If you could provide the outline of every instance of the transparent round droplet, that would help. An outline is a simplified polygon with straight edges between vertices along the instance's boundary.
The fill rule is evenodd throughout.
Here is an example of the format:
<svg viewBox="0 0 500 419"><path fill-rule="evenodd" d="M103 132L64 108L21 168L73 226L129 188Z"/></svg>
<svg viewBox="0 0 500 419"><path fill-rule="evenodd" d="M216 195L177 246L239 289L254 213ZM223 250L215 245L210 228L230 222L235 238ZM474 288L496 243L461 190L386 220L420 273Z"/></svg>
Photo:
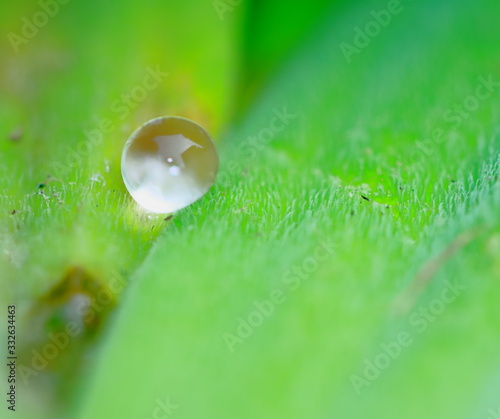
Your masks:
<svg viewBox="0 0 500 419"><path fill-rule="evenodd" d="M218 156L213 141L206 131L196 123L181 117L162 117L151 120L134 132L125 145L122 157L122 174L125 185L131 195L140 206L151 212L158 213L170 213L186 207L204 196L214 183L218 167Z"/></svg>

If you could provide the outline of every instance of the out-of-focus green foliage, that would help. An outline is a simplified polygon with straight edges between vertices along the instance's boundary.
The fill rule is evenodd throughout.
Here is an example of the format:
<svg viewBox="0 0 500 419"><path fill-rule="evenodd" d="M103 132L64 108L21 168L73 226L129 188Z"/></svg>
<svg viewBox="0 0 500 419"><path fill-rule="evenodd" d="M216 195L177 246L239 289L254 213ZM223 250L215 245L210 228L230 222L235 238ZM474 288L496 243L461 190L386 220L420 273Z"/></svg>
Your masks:
<svg viewBox="0 0 500 419"><path fill-rule="evenodd" d="M240 54L241 63L239 76L241 81L238 104L240 108L248 107L249 103L258 95L270 75L292 54L293 50L304 43L304 39L310 38L316 27L325 21L325 17L345 3L343 0L313 0L306 3L281 0L268 1L262 0L256 0L245 3L246 9L243 26Z"/></svg>

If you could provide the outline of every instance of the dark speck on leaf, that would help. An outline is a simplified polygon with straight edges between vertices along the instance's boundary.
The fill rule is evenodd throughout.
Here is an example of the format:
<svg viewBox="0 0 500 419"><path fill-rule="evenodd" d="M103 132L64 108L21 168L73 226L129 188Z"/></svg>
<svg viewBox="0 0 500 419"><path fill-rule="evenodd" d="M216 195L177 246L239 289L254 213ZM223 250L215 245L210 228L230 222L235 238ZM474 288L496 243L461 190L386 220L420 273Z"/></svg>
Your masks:
<svg viewBox="0 0 500 419"><path fill-rule="evenodd" d="M16 210L12 210L11 214L13 215L17 213L17 211Z"/></svg>
<svg viewBox="0 0 500 419"><path fill-rule="evenodd" d="M362 198L367 201L369 201L371 200L363 195L361 195Z"/></svg>
<svg viewBox="0 0 500 419"><path fill-rule="evenodd" d="M171 215L167 216L164 220L164 221L168 221L172 219L173 217L173 215Z"/></svg>
<svg viewBox="0 0 500 419"><path fill-rule="evenodd" d="M45 188L46 185L43 183L39 183L38 186L39 189Z"/></svg>
<svg viewBox="0 0 500 419"><path fill-rule="evenodd" d="M11 132L9 136L9 140L13 142L18 142L22 139L23 133L21 129L20 128L16 128Z"/></svg>

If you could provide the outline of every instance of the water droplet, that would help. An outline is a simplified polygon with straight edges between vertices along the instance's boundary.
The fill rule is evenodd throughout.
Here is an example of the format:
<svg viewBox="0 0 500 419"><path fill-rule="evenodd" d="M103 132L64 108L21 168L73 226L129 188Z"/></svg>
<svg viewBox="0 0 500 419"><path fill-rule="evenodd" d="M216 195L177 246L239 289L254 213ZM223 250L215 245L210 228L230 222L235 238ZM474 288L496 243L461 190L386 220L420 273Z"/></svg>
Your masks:
<svg viewBox="0 0 500 419"><path fill-rule="evenodd" d="M186 207L201 198L210 188L214 182L218 167L218 156L212 139L204 129L192 121L179 117L162 117L151 120L134 132L125 145L122 157L122 174L125 185L133 198L140 206L153 213L170 213Z"/></svg>

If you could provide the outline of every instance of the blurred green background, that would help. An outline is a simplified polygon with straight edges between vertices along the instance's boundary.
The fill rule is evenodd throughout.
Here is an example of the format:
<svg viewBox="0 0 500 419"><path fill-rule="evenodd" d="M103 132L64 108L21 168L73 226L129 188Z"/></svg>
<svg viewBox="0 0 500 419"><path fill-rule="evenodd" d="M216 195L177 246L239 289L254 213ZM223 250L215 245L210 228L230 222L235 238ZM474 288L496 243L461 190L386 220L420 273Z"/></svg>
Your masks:
<svg viewBox="0 0 500 419"><path fill-rule="evenodd" d="M3 401L0 417L101 419L219 418L485 418L500 418L500 54L499 3L492 0L404 0L287 2L283 0L141 1L25 0L0 4L0 283L2 364L7 362L7 306L16 305L16 413ZM202 124L216 140L222 162L217 183L203 199L171 217L145 215L130 198L121 180L120 161L124 141L144 122L162 115L181 115ZM8 369L3 368L1 391L8 393Z"/></svg>

